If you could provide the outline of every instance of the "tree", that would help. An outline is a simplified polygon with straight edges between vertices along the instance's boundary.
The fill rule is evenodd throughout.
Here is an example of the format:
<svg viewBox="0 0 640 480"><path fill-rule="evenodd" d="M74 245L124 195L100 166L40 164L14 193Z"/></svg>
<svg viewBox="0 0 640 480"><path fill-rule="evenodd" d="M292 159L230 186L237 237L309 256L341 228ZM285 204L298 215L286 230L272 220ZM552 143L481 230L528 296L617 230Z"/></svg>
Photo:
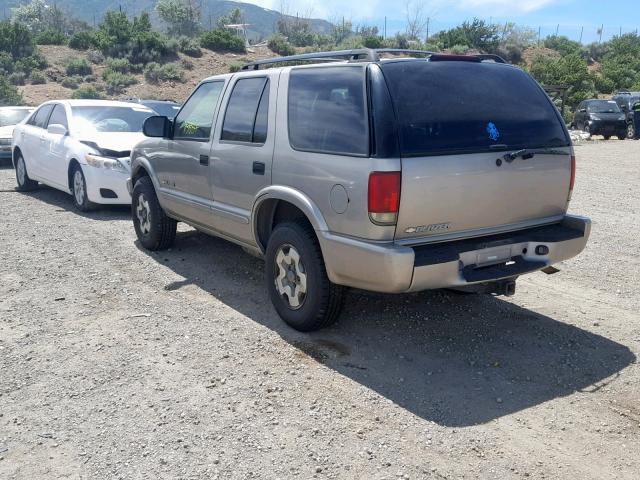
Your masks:
<svg viewBox="0 0 640 480"><path fill-rule="evenodd" d="M159 0L156 6L156 10L161 18L168 26L168 34L175 35L196 36L200 31L200 23L201 15L200 4L195 0Z"/></svg>
<svg viewBox="0 0 640 480"><path fill-rule="evenodd" d="M421 2L414 3L410 0L408 0L405 7L406 23L406 35L410 40L419 41L423 36L427 25L428 19L425 14L424 9L424 4Z"/></svg>
<svg viewBox="0 0 640 480"><path fill-rule="evenodd" d="M14 86L9 83L6 76L0 74L0 106L12 106L21 105L25 102L20 92Z"/></svg>
<svg viewBox="0 0 640 480"><path fill-rule="evenodd" d="M572 108L582 101L596 95L594 79L589 72L586 60L582 58L579 54L573 54L569 55L557 57L545 55L541 55L535 58L530 69L531 74L543 85L566 85L570 86L567 97L567 105Z"/></svg>
<svg viewBox="0 0 640 480"><path fill-rule="evenodd" d="M450 49L456 46L464 46L475 49L480 51L492 53L496 51L500 43L500 39L497 26L486 22L475 17L471 22L466 21L461 25L452 29L438 33L433 39L442 49Z"/></svg>

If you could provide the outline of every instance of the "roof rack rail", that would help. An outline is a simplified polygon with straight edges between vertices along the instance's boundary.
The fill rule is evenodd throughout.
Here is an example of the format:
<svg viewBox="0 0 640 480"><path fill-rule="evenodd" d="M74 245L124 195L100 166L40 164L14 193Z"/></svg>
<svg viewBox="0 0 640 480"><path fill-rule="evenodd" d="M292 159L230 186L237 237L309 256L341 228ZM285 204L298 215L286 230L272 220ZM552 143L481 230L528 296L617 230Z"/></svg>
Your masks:
<svg viewBox="0 0 640 480"><path fill-rule="evenodd" d="M362 48L356 49L310 53L279 57L264 59L248 63L242 66L241 70L259 70L261 66L283 63L298 62L346 62L369 61L376 62L380 60L380 54L396 54L423 55L427 57L441 55L436 52L422 50L406 49L383 48L377 49ZM481 61L489 60L499 63L507 63L500 56L491 54L480 54L471 56L477 58Z"/></svg>

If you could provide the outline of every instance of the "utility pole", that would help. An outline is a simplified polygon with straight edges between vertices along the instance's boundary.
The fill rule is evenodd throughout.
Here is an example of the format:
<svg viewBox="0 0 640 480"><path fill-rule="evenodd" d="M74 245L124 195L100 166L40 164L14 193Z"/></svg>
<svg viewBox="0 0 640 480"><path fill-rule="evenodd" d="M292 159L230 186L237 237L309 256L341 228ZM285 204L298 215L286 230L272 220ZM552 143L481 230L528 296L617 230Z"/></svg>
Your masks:
<svg viewBox="0 0 640 480"><path fill-rule="evenodd" d="M385 16L384 19L384 30L383 37L386 41L387 31L387 16Z"/></svg>
<svg viewBox="0 0 640 480"><path fill-rule="evenodd" d="M430 17L427 17L426 32L426 42L428 42L430 34Z"/></svg>
<svg viewBox="0 0 640 480"><path fill-rule="evenodd" d="M599 43L603 42L602 41L603 29L603 24L602 24L600 29L599 32Z"/></svg>
<svg viewBox="0 0 640 480"><path fill-rule="evenodd" d="M539 26L538 33L538 46L540 45L541 37L541 26Z"/></svg>
<svg viewBox="0 0 640 480"><path fill-rule="evenodd" d="M579 39L579 43L582 43L582 39L583 37L584 25L583 27L582 25Z"/></svg>
<svg viewBox="0 0 640 480"><path fill-rule="evenodd" d="M555 36L557 37L559 33L559 26L560 26L558 23L556 30Z"/></svg>

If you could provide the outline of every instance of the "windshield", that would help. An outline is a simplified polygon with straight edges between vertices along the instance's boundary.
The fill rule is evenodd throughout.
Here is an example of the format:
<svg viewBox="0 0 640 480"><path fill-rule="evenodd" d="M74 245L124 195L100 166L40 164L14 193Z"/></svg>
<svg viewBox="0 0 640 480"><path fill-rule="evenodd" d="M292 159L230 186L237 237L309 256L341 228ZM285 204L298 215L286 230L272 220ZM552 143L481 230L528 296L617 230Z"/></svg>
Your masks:
<svg viewBox="0 0 640 480"><path fill-rule="evenodd" d="M384 63L381 66L391 93L399 126L402 156L415 156L461 152L478 152L504 149L569 146L565 129L555 108L548 97L529 75L517 68L489 63L454 62L399 61Z"/></svg>
<svg viewBox="0 0 640 480"><path fill-rule="evenodd" d="M586 110L590 113L620 113L621 109L615 101L607 101L603 100L601 101L597 101L589 102Z"/></svg>
<svg viewBox="0 0 640 480"><path fill-rule="evenodd" d="M72 109L75 129L81 132L88 133L94 132L101 133L142 132L143 124L146 119L155 113L146 107L142 106L122 107L100 106L73 106Z"/></svg>
<svg viewBox="0 0 640 480"><path fill-rule="evenodd" d="M180 109L179 105L171 103L153 102L155 103L148 103L145 105L152 109L161 116L165 116L171 119L175 117Z"/></svg>
<svg viewBox="0 0 640 480"><path fill-rule="evenodd" d="M0 109L0 127L16 125L26 118L32 111L28 109Z"/></svg>

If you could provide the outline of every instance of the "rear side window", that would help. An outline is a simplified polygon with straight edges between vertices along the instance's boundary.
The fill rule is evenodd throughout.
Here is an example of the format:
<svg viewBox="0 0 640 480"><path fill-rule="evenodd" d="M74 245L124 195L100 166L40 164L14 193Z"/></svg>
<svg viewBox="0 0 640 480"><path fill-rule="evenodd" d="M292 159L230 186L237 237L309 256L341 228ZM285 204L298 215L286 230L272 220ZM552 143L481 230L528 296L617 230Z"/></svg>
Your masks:
<svg viewBox="0 0 640 480"><path fill-rule="evenodd" d="M188 100L175 119L174 135L174 139L205 141L209 141L216 106L225 82L219 81L217 82L209 82L201 84Z"/></svg>
<svg viewBox="0 0 640 480"><path fill-rule="evenodd" d="M37 127L41 128L45 128L49 115L53 109L53 105L49 104L40 108L31 118L28 123Z"/></svg>
<svg viewBox="0 0 640 480"><path fill-rule="evenodd" d="M229 100L222 129L221 140L254 143L264 143L266 140L268 112L269 88L269 80L263 77L241 79L236 82Z"/></svg>
<svg viewBox="0 0 640 480"><path fill-rule="evenodd" d="M289 125L289 137L292 148L305 151L363 156L368 154L368 142L367 113L365 106L364 69L358 65L353 67L329 67L298 69L292 70L289 82L288 107Z"/></svg>
<svg viewBox="0 0 640 480"><path fill-rule="evenodd" d="M406 156L415 156L461 152L476 152L505 149L567 146L569 142L563 125L555 108L545 93L530 76L517 68L489 63L412 61L381 64L393 99L398 122L402 154Z"/></svg>

